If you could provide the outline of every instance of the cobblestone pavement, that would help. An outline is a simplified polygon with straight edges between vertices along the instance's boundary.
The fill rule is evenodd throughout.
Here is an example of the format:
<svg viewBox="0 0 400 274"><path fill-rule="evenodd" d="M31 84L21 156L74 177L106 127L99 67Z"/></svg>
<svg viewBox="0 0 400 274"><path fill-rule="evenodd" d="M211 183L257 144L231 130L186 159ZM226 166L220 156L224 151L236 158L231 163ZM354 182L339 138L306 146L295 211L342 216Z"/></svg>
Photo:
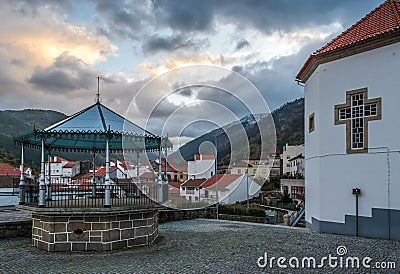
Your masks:
<svg viewBox="0 0 400 274"><path fill-rule="evenodd" d="M257 224L201 219L165 223L160 225L160 236L157 242L151 246L100 253L50 253L33 248L30 244L30 239L26 238L9 239L0 241L0 273L162 273L257 273L261 272L276 273L399 273L400 267L400 242L395 241L371 239L316 233L308 230ZM363 258L367 256L372 257L371 266L376 262L396 262L397 269L392 270L331 268L326 260L324 268L320 269L298 268L278 268L276 260L272 269L268 266L263 269L258 267L256 260L268 252L268 258L285 256L287 260L282 263L288 265L289 258L295 256L301 260L304 256L315 256L318 265L322 257L331 255L344 259L349 256ZM338 246L346 246L347 254L339 257L337 251Z"/></svg>

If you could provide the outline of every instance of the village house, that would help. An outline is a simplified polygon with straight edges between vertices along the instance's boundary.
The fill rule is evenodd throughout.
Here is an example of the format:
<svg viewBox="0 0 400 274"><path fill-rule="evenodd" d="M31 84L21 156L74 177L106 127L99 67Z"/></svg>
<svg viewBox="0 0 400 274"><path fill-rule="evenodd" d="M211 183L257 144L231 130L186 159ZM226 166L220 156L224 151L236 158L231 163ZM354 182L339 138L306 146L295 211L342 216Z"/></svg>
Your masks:
<svg viewBox="0 0 400 274"><path fill-rule="evenodd" d="M305 173L305 163L304 156L301 154L298 155L290 159L289 160L290 169L289 172L290 176L295 177L299 176L300 177L304 177Z"/></svg>
<svg viewBox="0 0 400 274"><path fill-rule="evenodd" d="M214 155L204 154L195 154L194 156L194 160L192 161L188 161L188 168L187 166L188 174L188 179L192 179L205 178L207 179L211 177L215 174L215 159Z"/></svg>
<svg viewBox="0 0 400 274"><path fill-rule="evenodd" d="M21 171L19 167L14 167L7 163L1 163L0 166L0 188L11 188L15 186L18 187L19 185L19 180L21 175ZM33 179L32 171L29 167L25 167L24 170L24 178L29 179Z"/></svg>
<svg viewBox="0 0 400 274"><path fill-rule="evenodd" d="M261 187L249 177L244 174L221 174L223 175L218 175L218 179L215 175L204 182L200 191L200 200L208 200L215 201L217 197L216 196L218 191L218 199L219 203L224 204L236 204L234 203L245 201L259 195Z"/></svg>
<svg viewBox="0 0 400 274"><path fill-rule="evenodd" d="M243 160L239 162L233 164L228 167L227 174L245 174L253 179L259 178L263 178L265 180L269 179L270 176L275 177L281 175L281 163L280 150L274 145L268 152L261 157L259 153L250 156L248 160Z"/></svg>
<svg viewBox="0 0 400 274"><path fill-rule="evenodd" d="M304 145L289 145L287 142L283 148L283 151L281 155L282 165L282 175L289 175L290 173L290 164L289 160L297 156L297 155L304 154Z"/></svg>

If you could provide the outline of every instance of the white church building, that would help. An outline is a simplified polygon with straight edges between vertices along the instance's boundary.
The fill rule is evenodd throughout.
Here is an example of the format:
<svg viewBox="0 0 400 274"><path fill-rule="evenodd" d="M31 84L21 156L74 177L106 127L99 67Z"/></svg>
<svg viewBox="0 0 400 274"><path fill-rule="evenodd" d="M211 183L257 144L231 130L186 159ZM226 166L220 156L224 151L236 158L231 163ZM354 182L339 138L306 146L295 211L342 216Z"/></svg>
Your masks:
<svg viewBox="0 0 400 274"><path fill-rule="evenodd" d="M400 240L400 0L387 0L359 21L309 57L297 75L295 80L305 85L305 156L307 175L305 179L306 213L306 225L315 231ZM361 195L355 195L352 189L359 189Z"/></svg>

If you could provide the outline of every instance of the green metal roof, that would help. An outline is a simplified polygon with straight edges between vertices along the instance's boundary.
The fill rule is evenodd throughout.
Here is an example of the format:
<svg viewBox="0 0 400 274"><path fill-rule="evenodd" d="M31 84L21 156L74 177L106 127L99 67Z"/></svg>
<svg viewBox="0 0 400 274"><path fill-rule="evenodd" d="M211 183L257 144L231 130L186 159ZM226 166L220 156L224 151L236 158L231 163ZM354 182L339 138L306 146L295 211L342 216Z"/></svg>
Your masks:
<svg viewBox="0 0 400 274"><path fill-rule="evenodd" d="M103 105L97 101L95 104L53 125L43 130L36 130L23 136L16 138L15 142L19 144L23 143L28 146L38 148L41 146L42 137L44 139L46 147L56 150L69 151L104 151L107 137L109 140L109 147L112 152L118 152L134 150L158 150L160 147L160 142L163 142L163 147L168 146L170 148L171 144L167 139L155 135L131 122Z"/></svg>

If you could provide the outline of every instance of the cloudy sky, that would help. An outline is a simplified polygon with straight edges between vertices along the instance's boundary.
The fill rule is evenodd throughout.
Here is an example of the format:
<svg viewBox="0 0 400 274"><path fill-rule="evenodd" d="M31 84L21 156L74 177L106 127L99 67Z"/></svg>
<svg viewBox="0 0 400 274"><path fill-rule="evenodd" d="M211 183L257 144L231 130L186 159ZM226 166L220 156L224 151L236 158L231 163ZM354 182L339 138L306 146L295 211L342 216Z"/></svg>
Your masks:
<svg viewBox="0 0 400 274"><path fill-rule="evenodd" d="M14 109L37 108L57 110L70 115L93 103L97 87L97 76L101 77L101 93L102 103L124 115L128 109L132 117L137 117L137 122L142 125L145 117L141 110L155 108L156 87L142 91L141 106L132 106L132 99L149 80L173 69L194 65L212 65L231 70L247 78L258 90L272 111L286 102L303 96L303 89L295 83L294 77L310 53L316 50L380 4L383 0L301 0L266 0L254 1L211 0L95 1L78 1L12 0L0 2L0 92L0 109ZM164 120L176 109L186 109L184 116L193 121L200 112L212 113L213 117L217 116L211 103L207 105L202 101L227 102L224 106L239 116L246 112L234 111L237 105L234 100L228 100L226 94L206 89L177 87L177 91L166 99L158 114L151 114ZM201 127L200 123L195 127L188 126L190 122L185 121L185 126L180 127L180 135L190 137L199 134L194 129ZM219 79L210 79L216 87L220 81L230 82L232 90L236 84L226 73ZM177 131L172 129L170 135L177 135Z"/></svg>

